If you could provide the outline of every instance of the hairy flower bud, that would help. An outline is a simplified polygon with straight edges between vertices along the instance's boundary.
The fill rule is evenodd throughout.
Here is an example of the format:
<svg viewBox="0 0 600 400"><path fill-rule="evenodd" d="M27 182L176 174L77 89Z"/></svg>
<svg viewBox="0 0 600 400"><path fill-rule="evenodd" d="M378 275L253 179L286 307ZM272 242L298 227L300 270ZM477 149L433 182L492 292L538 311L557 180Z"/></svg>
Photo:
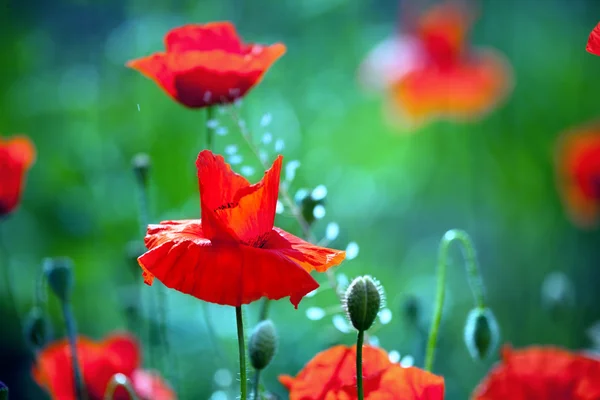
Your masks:
<svg viewBox="0 0 600 400"><path fill-rule="evenodd" d="M468 316L464 331L465 342L470 354L474 359L483 360L487 358L494 350L498 344L500 335L499 326L492 312L489 308L478 308L472 309Z"/></svg>
<svg viewBox="0 0 600 400"><path fill-rule="evenodd" d="M44 260L43 268L49 286L57 297L64 303L69 302L74 282L73 273L73 263L71 259L66 257L60 258L48 258Z"/></svg>
<svg viewBox="0 0 600 400"><path fill-rule="evenodd" d="M148 182L148 178L151 162L149 155L145 153L137 153L132 159L132 167L137 179L141 184L145 186Z"/></svg>
<svg viewBox="0 0 600 400"><path fill-rule="evenodd" d="M249 356L251 364L256 370L261 370L267 367L273 358L275 354L278 344L278 338L274 324L269 320L265 320L256 325L251 334L248 347Z"/></svg>
<svg viewBox="0 0 600 400"><path fill-rule="evenodd" d="M0 400L8 400L9 398L9 390L7 386L1 381L0 382Z"/></svg>
<svg viewBox="0 0 600 400"><path fill-rule="evenodd" d="M24 326L24 333L25 339L31 348L35 350L43 348L46 344L50 335L51 326L47 320L42 310L38 307L33 307L30 311L25 319Z"/></svg>
<svg viewBox="0 0 600 400"><path fill-rule="evenodd" d="M383 304L383 290L379 282L373 278L367 275L362 277L355 278L348 287L343 298L343 306L352 325L359 331L366 331L372 326Z"/></svg>

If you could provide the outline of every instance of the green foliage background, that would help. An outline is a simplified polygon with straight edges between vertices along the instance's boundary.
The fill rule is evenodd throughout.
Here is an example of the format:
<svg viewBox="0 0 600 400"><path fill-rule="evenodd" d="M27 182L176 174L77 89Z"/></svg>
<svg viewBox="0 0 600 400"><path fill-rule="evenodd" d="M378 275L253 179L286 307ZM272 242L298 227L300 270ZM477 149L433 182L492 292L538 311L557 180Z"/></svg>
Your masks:
<svg viewBox="0 0 600 400"><path fill-rule="evenodd" d="M166 292L171 353L157 362L158 349L150 352L147 321L156 321L156 313L149 312L149 294L160 288L142 286L140 270L127 259L126 243L139 237L136 185L129 164L136 152L148 152L152 159L151 207L152 221L200 217L194 158L203 145L204 113L181 108L149 81L123 65L126 61L162 49L162 37L168 29L185 23L232 20L245 40L268 43L283 41L289 50L241 105L240 113L258 142L265 131L259 121L266 112L274 117L268 130L285 141L284 159L302 162L292 189L326 184L328 191L327 216L315 225L315 234L322 238L327 221L339 222L341 234L331 247L344 248L350 240L359 243L360 255L336 270L351 278L368 272L384 284L394 319L375 333L383 348L413 355L419 367L423 362L424 331L429 325L435 288L435 271L438 243L446 229L463 228L474 238L491 305L501 326L502 340L517 347L535 344L555 344L578 350L591 345L584 331L599 318L599 232L577 230L566 218L555 187L553 158L555 142L561 132L599 117L600 59L584 52L587 35L600 18L600 3L593 0L481 0L481 17L473 29L473 44L495 47L505 53L515 68L516 88L509 99L482 121L468 124L434 123L411 135L398 135L382 119L383 98L365 95L357 83L355 70L366 53L395 29L396 1L309 0L293 1L241 0L150 2L144 1L4 1L0 7L0 30L2 34L0 131L5 135L23 132L33 137L39 153L18 212L0 223L0 233L8 254L21 317L33 305L34 287L44 257L69 256L75 261L76 285L73 305L80 333L99 339L110 331L128 328L125 308L143 293L143 321L131 327L145 342L147 360L174 380L182 399L208 398L220 388L213 378L217 368L229 369L234 379L228 395L234 399L237 355L233 309L200 302L172 291ZM332 308L336 301L330 289L302 301L296 312L286 299L272 305L271 315L280 333L280 350L264 375L265 387L285 397L285 392L276 379L279 373L294 374L317 352L335 343L353 343L354 336L336 330L329 316L320 321L309 321L304 314L308 307ZM464 399L496 359L478 363L469 358L461 334L472 301L458 250L449 271L448 296L434 372L446 376L447 399ZM0 310L0 379L10 384L14 399L45 399L30 377L32 357L22 337L20 327L10 310L2 283ZM550 313L542 307L540 287L547 273L562 270L575 286L575 306ZM261 171L226 113L218 117L231 128L228 136L216 138L216 150L222 152L226 145L237 143L245 163L258 171L250 180L257 181ZM419 330L403 316L406 299L419 299ZM58 338L64 335L58 305L51 295L48 304ZM299 235L298 226L290 217L280 216L276 224ZM257 317L257 303L246 308L250 326ZM211 320L219 344L212 342L205 320Z"/></svg>

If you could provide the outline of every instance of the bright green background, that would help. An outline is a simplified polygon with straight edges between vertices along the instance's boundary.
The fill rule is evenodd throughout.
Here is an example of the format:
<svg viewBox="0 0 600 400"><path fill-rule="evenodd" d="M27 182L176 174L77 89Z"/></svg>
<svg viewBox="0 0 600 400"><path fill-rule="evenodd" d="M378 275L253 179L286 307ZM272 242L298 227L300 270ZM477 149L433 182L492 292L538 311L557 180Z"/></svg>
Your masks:
<svg viewBox="0 0 600 400"><path fill-rule="evenodd" d="M508 101L480 122L467 124L435 123L411 135L398 135L382 118L383 98L365 95L357 83L355 70L368 50L394 30L396 1L356 2L348 0L256 1L251 3L238 0L169 2L157 7L146 1L108 2L74 1L21 3L6 0L0 14L0 31L3 37L0 121L1 134L28 133L37 145L38 159L29 176L21 208L0 226L8 252L20 314L25 315L32 306L34 285L44 257L67 255L75 261L76 286L73 305L80 333L96 338L128 326L123 307L136 299L135 285L141 286L141 272L127 261L126 244L139 237L137 191L129 165L133 154L146 151L152 156L151 220L199 217L199 205L194 160L203 143L204 112L191 111L171 101L150 81L123 66L126 61L161 49L165 31L183 23L231 19L247 41L269 43L282 40L289 50L243 102L240 112L258 142L265 131L258 122L266 112L274 118L268 130L285 141L284 158L302 162L292 189L328 186L327 216L314 227L315 235L322 238L327 221L339 222L342 231L332 247L344 248L350 240L359 243L360 255L337 270L349 277L369 273L384 284L394 319L375 333L383 348L413 355L422 367L424 339L402 314L404 301L414 295L420 300L422 329L428 329L434 293L438 241L448 228L466 229L475 241L490 303L501 326L502 340L518 347L533 344L555 344L575 349L590 347L584 331L600 317L598 231L578 231L566 218L555 187L553 157L555 140L562 131L599 117L600 59L583 51L588 33L600 18L600 3L593 0L482 0L481 17L472 31L474 44L494 46L506 54L515 68L516 87ZM176 375L181 399L205 399L220 388L212 377L218 368L227 368L235 375L229 398L235 398L236 348L233 308L208 305L169 290L167 308L172 351L166 364L157 365L172 379ZM296 373L316 352L338 342L351 343L355 336L336 331L329 316L320 321L309 321L304 314L308 307L332 308L336 301L330 290L303 300L297 312L286 299L272 305L272 315L280 334L280 349L264 375L266 388L285 396L275 377L280 373ZM463 325L472 302L458 252L453 250L448 280L448 299L434 371L446 377L447 399L464 399L493 363L471 361L463 343ZM31 357L4 296L1 309L0 378L10 384L14 400L45 398L29 377ZM563 271L575 286L575 305L551 314L542 307L541 284L551 271ZM246 165L260 169L234 128L228 136L216 138L216 150L237 142ZM57 338L65 335L57 303L51 295L48 303ZM203 312L207 311L218 338L218 349L209 338ZM293 220L280 215L278 225L299 235L299 229ZM257 319L257 305L250 305L246 316L251 322ZM223 124L233 127L229 112L218 116ZM147 311L148 294L159 289L142 286ZM147 337L148 322L135 325Z"/></svg>

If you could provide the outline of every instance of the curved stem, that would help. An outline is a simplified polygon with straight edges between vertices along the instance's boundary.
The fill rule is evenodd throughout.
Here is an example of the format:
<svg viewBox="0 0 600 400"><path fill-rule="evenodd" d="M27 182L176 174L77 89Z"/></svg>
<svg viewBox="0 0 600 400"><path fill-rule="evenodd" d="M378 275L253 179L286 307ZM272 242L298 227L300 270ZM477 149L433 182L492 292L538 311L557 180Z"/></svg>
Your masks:
<svg viewBox="0 0 600 400"><path fill-rule="evenodd" d="M206 132L206 149L213 151L213 140L214 130L215 129L210 126L209 127L210 122L214 117L214 107L207 107L206 110L206 120L205 124Z"/></svg>
<svg viewBox="0 0 600 400"><path fill-rule="evenodd" d="M253 396L250 400L259 400L260 388L260 370L255 370L255 373L253 381Z"/></svg>
<svg viewBox="0 0 600 400"><path fill-rule="evenodd" d="M104 400L113 400L117 388L121 387L126 390L130 400L139 400L135 393L133 386L129 378L123 374L117 373L110 380L104 395Z"/></svg>
<svg viewBox="0 0 600 400"><path fill-rule="evenodd" d="M262 301L260 308L259 315L259 322L266 320L268 316L269 308L271 300L265 297Z"/></svg>
<svg viewBox="0 0 600 400"><path fill-rule="evenodd" d="M425 370L431 371L433 364L438 334L442 313L445 296L445 288L448 251L452 242L459 241L462 245L463 256L465 261L465 266L470 288L473 294L476 306L481 308L485 308L485 302L483 282L481 276L477 263L475 250L470 237L465 231L459 230L451 230L446 232L440 244L437 271L437 280L436 299L433 318L428 340L425 361Z"/></svg>
<svg viewBox="0 0 600 400"><path fill-rule="evenodd" d="M247 385L245 353L245 341L243 324L242 307L237 305L236 310L237 338L238 338L239 361L240 373L240 400L247 400Z"/></svg>
<svg viewBox="0 0 600 400"><path fill-rule="evenodd" d="M364 337L364 331L359 329L357 337L356 362L357 389L358 400L364 400L363 385L363 381L362 358Z"/></svg>
<svg viewBox="0 0 600 400"><path fill-rule="evenodd" d="M71 355L71 362L74 376L75 386L77 397L78 400L87 400L88 398L81 371L79 365L79 361L77 351L77 333L76 326L70 303L64 301L61 305L63 315L66 327L67 335L69 343Z"/></svg>

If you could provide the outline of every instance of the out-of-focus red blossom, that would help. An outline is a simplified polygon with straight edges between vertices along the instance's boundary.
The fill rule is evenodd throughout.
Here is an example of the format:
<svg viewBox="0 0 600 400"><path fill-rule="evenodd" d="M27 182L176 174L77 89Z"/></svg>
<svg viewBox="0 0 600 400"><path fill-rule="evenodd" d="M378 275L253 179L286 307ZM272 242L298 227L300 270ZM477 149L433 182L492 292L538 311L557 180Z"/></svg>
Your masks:
<svg viewBox="0 0 600 400"><path fill-rule="evenodd" d="M233 24L229 22L214 22L205 24L191 24L173 29L167 33L164 39L166 52L158 52L149 56L129 61L126 65L140 72L152 80L176 101L190 108L201 108L219 104L230 103L243 96L260 81L271 65L285 53L286 47L280 43L267 46L258 44L246 44L241 41Z"/></svg>
<svg viewBox="0 0 600 400"><path fill-rule="evenodd" d="M589 53L599 56L600 56L600 23L598 23L594 29L591 32L589 36L587 44L586 49Z"/></svg>
<svg viewBox="0 0 600 400"><path fill-rule="evenodd" d="M472 49L468 46L467 35L475 16L458 2L446 1L432 7L417 19L413 28L386 41L369 54L360 69L361 78L366 85L372 86L378 81L377 85L386 89L390 97L389 107L390 115L397 123L414 128L428 121L438 118L461 120L472 120L483 116L503 100L513 87L512 69L503 56L490 49Z"/></svg>
<svg viewBox="0 0 600 400"><path fill-rule="evenodd" d="M27 172L34 162L36 157L36 151L32 142L25 136L19 135L5 139L0 136L0 217L4 216L15 210L19 203L21 196Z"/></svg>
<svg viewBox="0 0 600 400"><path fill-rule="evenodd" d="M351 347L339 345L319 353L310 361L306 365L295 378L288 375L280 375L279 380L290 391L290 400L357 400L356 373L356 346ZM442 400L444 396L444 378L414 367L404 368L398 364L390 362L388 354L382 349L369 346L363 346L363 388L365 400Z"/></svg>
<svg viewBox="0 0 600 400"><path fill-rule="evenodd" d="M295 308L305 295L319 286L309 273L314 270L321 272L341 263L345 257L345 252L313 245L274 226L282 163L282 156L278 157L259 183L251 185L243 176L236 174L220 155L205 150L199 153L196 164L198 173L201 210L201 220L164 221L157 225L149 225L145 242L149 251L138 258L146 283L151 285L155 276L167 286L205 301L225 305L238 306L252 302L264 296L274 300L289 296Z"/></svg>
<svg viewBox="0 0 600 400"><path fill-rule="evenodd" d="M77 338L77 352L84 383L86 387L90 400L103 400L108 384L113 375L120 373L128 377L131 381L137 395L143 400L173 400L177 398L172 389L157 375L141 369L141 353L137 341L128 334L113 334L98 342L81 336ZM33 378L37 384L45 389L53 400L76 400L76 396L69 343L66 339L52 343L37 354L37 358L32 370ZM121 400L130 399L124 388L119 388L115 393L114 399Z"/></svg>
<svg viewBox="0 0 600 400"><path fill-rule="evenodd" d="M581 126L567 132L558 140L556 155L557 184L570 219L579 227L588 229L597 226L600 221L600 121Z"/></svg>
<svg viewBox="0 0 600 400"><path fill-rule="evenodd" d="M510 346L504 346L502 353L502 361L493 368L473 392L472 400L530 400L537 399L560 400L600 400L600 361L581 354L573 353L556 347L531 347L514 351Z"/></svg>

